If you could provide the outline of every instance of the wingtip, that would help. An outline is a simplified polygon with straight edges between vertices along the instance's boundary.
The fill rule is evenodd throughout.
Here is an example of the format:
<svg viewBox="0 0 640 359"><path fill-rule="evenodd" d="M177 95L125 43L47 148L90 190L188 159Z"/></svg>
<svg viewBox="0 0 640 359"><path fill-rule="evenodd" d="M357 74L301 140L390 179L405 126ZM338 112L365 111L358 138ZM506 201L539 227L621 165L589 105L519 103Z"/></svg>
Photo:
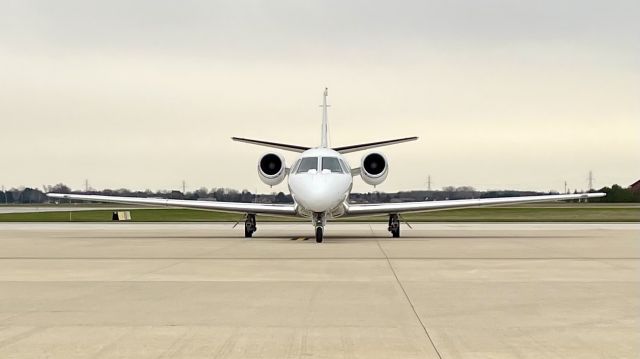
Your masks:
<svg viewBox="0 0 640 359"><path fill-rule="evenodd" d="M46 196L52 198L65 198L66 195L65 194L57 193L47 193Z"/></svg>
<svg viewBox="0 0 640 359"><path fill-rule="evenodd" d="M606 193L600 192L595 192L593 193L586 193L581 195L581 198L594 198L605 197L606 195Z"/></svg>

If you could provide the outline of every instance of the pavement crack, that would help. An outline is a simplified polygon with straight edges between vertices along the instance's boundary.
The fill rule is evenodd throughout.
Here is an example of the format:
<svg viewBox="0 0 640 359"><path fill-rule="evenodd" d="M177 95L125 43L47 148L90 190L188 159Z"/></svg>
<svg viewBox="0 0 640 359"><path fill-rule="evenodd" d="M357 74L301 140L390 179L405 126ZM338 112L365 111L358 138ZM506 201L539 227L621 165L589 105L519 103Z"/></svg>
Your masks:
<svg viewBox="0 0 640 359"><path fill-rule="evenodd" d="M134 329L133 328L129 328L105 345L102 346L97 352L92 355L93 358L107 357L113 354L113 349L117 347L118 342L132 333Z"/></svg>
<svg viewBox="0 0 640 359"><path fill-rule="evenodd" d="M425 324L420 317L417 312L414 305L409 296L402 283L399 279L395 270L386 252L381 245L379 240L376 242L380 250L384 256L390 269L394 276L396 281L403 293L407 301L417 320L423 329L426 336L429 342L433 348L439 359L443 359L433 340Z"/></svg>
<svg viewBox="0 0 640 359"><path fill-rule="evenodd" d="M182 260L180 260L173 263L152 269L152 270L139 274L130 277L130 278L123 280L126 281L134 281L139 280L150 274L154 274L161 271L184 263L186 262Z"/></svg>
<svg viewBox="0 0 640 359"><path fill-rule="evenodd" d="M34 327L27 330L0 341L0 348L4 348L19 341L29 337L36 333L41 332L47 329L46 327Z"/></svg>

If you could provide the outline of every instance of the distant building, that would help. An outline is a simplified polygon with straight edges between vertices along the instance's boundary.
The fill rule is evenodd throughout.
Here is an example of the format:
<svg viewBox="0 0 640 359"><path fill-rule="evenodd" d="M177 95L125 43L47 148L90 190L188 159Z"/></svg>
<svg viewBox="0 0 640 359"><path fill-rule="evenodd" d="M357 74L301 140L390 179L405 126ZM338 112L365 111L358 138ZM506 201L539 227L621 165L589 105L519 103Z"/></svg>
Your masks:
<svg viewBox="0 0 640 359"><path fill-rule="evenodd" d="M632 184L631 184L629 188L630 188L632 192L640 192L640 180L639 180Z"/></svg>

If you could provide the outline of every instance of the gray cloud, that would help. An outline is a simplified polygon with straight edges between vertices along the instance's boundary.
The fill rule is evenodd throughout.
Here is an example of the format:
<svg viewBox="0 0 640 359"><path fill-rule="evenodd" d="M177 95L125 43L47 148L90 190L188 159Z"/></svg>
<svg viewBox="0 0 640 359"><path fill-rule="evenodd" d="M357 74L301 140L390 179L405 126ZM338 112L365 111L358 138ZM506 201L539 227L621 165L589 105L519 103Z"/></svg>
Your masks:
<svg viewBox="0 0 640 359"><path fill-rule="evenodd" d="M239 48L258 52L280 50L288 52L306 48L361 47L392 44L398 42L413 46L444 46L452 42L456 45L472 46L475 41L480 46L509 44L514 42L563 41L626 48L638 51L640 5L635 1L542 1L530 2L508 1L303 1L127 1L123 0L96 2L76 1L43 1L2 2L1 22L4 41L34 43L76 48L123 48L130 47L161 50L195 48L214 51Z"/></svg>

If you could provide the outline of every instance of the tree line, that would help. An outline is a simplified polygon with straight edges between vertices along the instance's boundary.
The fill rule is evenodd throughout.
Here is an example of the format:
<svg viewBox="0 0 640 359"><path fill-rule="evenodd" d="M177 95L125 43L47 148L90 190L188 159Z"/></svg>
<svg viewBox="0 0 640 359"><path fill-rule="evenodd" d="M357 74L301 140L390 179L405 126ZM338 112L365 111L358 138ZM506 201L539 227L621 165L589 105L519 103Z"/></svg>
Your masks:
<svg viewBox="0 0 640 359"><path fill-rule="evenodd" d="M194 191L160 190L156 191L146 190L113 189L83 191L73 190L67 185L61 183L50 186L43 186L43 190L27 187L15 188L5 191L0 191L0 204L31 204L55 202L44 194L48 192L133 197L148 197L193 200L211 200L227 202L262 203L292 203L293 201L290 195L282 192L266 194L256 194L246 190L238 190L226 188L200 188ZM501 190L479 191L469 186L456 187L448 186L438 190L429 191L425 190L402 191L391 193L379 192L351 193L349 200L355 203L378 203L439 200L453 200L458 199L511 197L550 194L559 194L555 192L544 192L509 190ZM634 191L630 188L624 188L616 184L609 187L604 187L596 191L607 193L607 197L590 199L590 202L618 203L623 202L640 202L640 192Z"/></svg>

